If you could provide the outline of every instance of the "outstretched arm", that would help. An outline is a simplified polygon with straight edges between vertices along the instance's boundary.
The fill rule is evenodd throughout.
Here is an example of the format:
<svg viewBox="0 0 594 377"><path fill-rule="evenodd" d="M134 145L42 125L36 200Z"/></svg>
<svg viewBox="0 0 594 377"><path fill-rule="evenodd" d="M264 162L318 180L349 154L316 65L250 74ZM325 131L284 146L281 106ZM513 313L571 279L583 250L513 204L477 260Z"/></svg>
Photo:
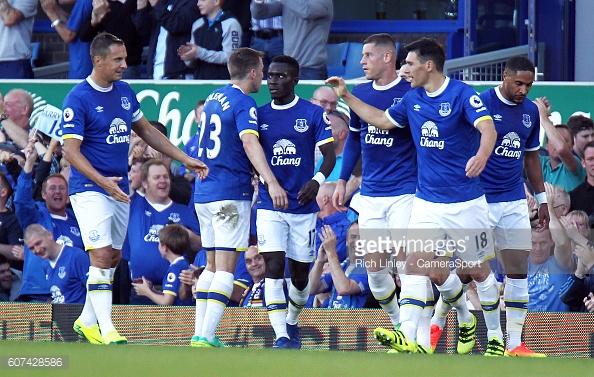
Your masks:
<svg viewBox="0 0 594 377"><path fill-rule="evenodd" d="M156 150L180 162L186 167L195 171L200 179L205 178L208 174L208 167L201 161L190 157L181 150L172 144L167 137L166 137L148 122L144 116L133 124L133 130L149 145Z"/></svg>

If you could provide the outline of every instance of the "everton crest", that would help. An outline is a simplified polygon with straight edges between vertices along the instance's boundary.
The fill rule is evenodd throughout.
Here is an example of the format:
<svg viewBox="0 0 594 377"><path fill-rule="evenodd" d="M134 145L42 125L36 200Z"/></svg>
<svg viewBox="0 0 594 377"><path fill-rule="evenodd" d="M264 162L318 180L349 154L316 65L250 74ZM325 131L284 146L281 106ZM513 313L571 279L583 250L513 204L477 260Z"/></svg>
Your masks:
<svg viewBox="0 0 594 377"><path fill-rule="evenodd" d="M307 120L305 119L297 119L295 124L294 129L299 132L302 133L308 130Z"/></svg>

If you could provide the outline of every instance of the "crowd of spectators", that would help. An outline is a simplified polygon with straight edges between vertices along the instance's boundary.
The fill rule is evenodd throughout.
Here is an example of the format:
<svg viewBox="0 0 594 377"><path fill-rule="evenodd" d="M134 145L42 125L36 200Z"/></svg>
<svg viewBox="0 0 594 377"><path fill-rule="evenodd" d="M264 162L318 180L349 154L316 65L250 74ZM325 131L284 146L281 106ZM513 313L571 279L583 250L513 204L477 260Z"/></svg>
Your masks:
<svg viewBox="0 0 594 377"><path fill-rule="evenodd" d="M226 64L230 53L238 47L250 47L265 52L265 73L272 58L283 53L294 57L300 62L302 79L327 79L325 47L333 17L333 5L331 0L308 1L254 0L203 0L198 2L190 0L40 0L41 8L49 20L51 26L68 47L70 67L68 74L69 79L83 79L90 74L92 67L89 50L93 37L102 32L108 32L125 41L127 48L127 68L123 79L229 79ZM37 2L32 0L7 1L6 17L0 17L0 33L5 36L0 43L0 78L18 79L34 77L31 61L32 53L31 45L34 19L37 12ZM142 61L143 47L147 48L146 60Z"/></svg>

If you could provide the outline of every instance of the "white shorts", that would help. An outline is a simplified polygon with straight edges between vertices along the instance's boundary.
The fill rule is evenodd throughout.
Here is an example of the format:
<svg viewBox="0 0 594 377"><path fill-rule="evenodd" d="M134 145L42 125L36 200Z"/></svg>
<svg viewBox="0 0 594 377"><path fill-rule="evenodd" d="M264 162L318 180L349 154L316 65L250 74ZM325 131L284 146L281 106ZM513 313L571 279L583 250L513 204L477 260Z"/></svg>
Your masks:
<svg viewBox="0 0 594 377"><path fill-rule="evenodd" d="M531 241L531 229L526 198L514 201L494 203L489 203L489 222L494 235L495 241L500 250L529 250L532 248Z"/></svg>
<svg viewBox="0 0 594 377"><path fill-rule="evenodd" d="M448 203L432 203L416 197L414 198L412 211L407 238L407 252L420 251L431 252L436 250L438 255L450 257L455 254L465 262L482 262L495 257L492 237L488 219L488 205L484 196L466 202Z"/></svg>
<svg viewBox="0 0 594 377"><path fill-rule="evenodd" d="M285 251L287 257L296 261L306 263L310 263L315 259L316 227L316 213L306 214L292 214L270 210L262 209L258 209L256 222L258 237L258 246L259 252L264 252Z"/></svg>
<svg viewBox="0 0 594 377"><path fill-rule="evenodd" d="M117 201L112 197L95 191L85 191L70 196L70 200L78 222L83 242L86 250L90 250L108 246L110 246L114 249L121 250L126 235L129 218L130 204Z"/></svg>
<svg viewBox="0 0 594 377"><path fill-rule="evenodd" d="M246 251L249 243L249 231L251 208L251 201L243 200L224 200L206 203L196 203L195 208L200 225L202 245L206 251L218 250L237 251Z"/></svg>
<svg viewBox="0 0 594 377"><path fill-rule="evenodd" d="M388 249L396 250L401 248L395 246L401 241L405 240L412 210L412 206L415 194L405 194L405 195L386 197L373 197L361 195L359 201L359 223L361 240L367 245L370 241L377 241L379 251L384 251ZM395 241L392 243L381 243L382 240L390 240Z"/></svg>

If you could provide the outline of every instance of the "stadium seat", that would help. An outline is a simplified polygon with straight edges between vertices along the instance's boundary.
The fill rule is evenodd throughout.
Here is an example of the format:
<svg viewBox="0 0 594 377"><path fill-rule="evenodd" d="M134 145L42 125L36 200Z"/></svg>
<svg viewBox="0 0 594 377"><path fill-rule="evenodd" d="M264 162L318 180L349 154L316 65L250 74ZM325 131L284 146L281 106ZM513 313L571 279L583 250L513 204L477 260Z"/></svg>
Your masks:
<svg viewBox="0 0 594 377"><path fill-rule="evenodd" d="M351 42L349 45L347 57L346 62L345 74L343 76L344 79L350 79L364 77L364 72L362 67L360 63L362 57L363 43Z"/></svg>
<svg viewBox="0 0 594 377"><path fill-rule="evenodd" d="M32 42L31 45L31 53L32 51L31 58L31 64L32 68L35 68L36 67L35 62L38 58L41 44L40 42Z"/></svg>
<svg viewBox="0 0 594 377"><path fill-rule="evenodd" d="M337 76L344 76L347 62L347 56L350 42L342 42L344 43L332 44L326 44L327 58L327 62L326 62L328 73L328 77Z"/></svg>

